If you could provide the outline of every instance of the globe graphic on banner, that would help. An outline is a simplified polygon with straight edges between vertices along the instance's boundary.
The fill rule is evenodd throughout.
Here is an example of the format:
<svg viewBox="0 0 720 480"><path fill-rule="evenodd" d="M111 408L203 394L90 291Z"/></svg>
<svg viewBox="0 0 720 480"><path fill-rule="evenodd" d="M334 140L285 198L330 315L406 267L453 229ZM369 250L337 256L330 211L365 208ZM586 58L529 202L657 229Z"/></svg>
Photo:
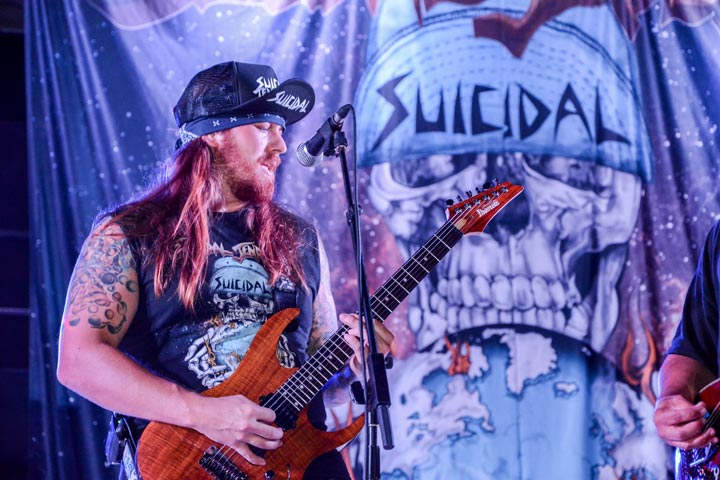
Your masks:
<svg viewBox="0 0 720 480"><path fill-rule="evenodd" d="M628 453L632 448L647 447L646 451L661 451L664 447L652 428L652 405L639 391L618 380L617 367L581 343L568 337L533 328L507 328L501 327L464 331L460 354L469 360L468 372L451 374L449 343L438 345L405 361L397 361L388 374L393 402L390 410L396 447L382 456L383 480L565 478L570 479L609 478L664 478L666 467L662 458L639 458ZM577 418L585 419L582 425L577 425Z"/></svg>

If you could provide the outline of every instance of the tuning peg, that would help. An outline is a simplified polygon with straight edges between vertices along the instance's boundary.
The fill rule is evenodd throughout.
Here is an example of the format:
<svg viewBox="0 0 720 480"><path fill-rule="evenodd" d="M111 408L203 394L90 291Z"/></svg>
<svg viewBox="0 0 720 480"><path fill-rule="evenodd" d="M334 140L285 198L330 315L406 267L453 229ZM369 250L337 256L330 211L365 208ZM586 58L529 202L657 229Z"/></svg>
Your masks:
<svg viewBox="0 0 720 480"><path fill-rule="evenodd" d="M452 206L454 203L455 202L451 199L447 199L446 198L445 203L448 206Z"/></svg>
<svg viewBox="0 0 720 480"><path fill-rule="evenodd" d="M458 202L462 202L463 200L461 195L457 195L457 200Z"/></svg>
<svg viewBox="0 0 720 480"><path fill-rule="evenodd" d="M497 186L498 182L497 179L493 179L483 184L483 189L486 190Z"/></svg>
<svg viewBox="0 0 720 480"><path fill-rule="evenodd" d="M469 190L465 192L468 198L471 198L472 196L472 192L473 191Z"/></svg>

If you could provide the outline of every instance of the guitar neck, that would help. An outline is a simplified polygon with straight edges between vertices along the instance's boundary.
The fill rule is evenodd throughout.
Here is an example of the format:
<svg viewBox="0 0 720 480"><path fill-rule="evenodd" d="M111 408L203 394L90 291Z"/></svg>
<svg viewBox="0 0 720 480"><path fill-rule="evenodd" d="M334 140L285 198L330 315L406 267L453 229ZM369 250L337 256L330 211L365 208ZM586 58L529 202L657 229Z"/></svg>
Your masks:
<svg viewBox="0 0 720 480"><path fill-rule="evenodd" d="M373 317L379 321L384 321L394 310L446 255L457 242L464 236L451 220L446 223L395 272L378 290L370 300ZM299 413L322 388L332 376L341 370L353 354L353 350L343 338L349 328L343 324L303 366L275 393L282 396L285 404L291 404Z"/></svg>
<svg viewBox="0 0 720 480"><path fill-rule="evenodd" d="M374 318L383 322L411 292L447 254L462 237L463 233L449 220L395 272L377 291L371 298L371 308Z"/></svg>

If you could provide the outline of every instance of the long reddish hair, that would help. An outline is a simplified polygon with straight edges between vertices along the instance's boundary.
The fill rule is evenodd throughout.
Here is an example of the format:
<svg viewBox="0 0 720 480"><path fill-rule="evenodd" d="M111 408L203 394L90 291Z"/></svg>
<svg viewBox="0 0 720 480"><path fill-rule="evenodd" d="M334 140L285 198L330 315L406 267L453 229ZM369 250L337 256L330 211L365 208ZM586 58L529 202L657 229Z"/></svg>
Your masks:
<svg viewBox="0 0 720 480"><path fill-rule="evenodd" d="M206 274L210 244L209 234L214 208L222 203L221 180L213 167L212 148L201 138L196 138L185 145L174 154L171 173L155 187L118 209L112 220L119 224L127 237L144 240L143 265L154 265L154 294L159 297L164 294L171 279L177 275L178 280L177 295L184 306L192 311ZM273 201L250 206L246 219L247 226L260 250L263 262L273 284L282 276L286 276L296 283L305 287L305 280L298 252L305 243L298 224L289 213Z"/></svg>

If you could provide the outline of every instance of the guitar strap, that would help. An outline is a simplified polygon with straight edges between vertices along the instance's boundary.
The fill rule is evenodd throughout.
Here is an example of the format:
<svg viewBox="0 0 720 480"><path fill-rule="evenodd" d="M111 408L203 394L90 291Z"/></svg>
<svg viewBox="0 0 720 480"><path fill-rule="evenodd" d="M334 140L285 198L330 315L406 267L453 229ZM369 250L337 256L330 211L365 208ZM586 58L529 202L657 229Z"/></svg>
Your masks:
<svg viewBox="0 0 720 480"><path fill-rule="evenodd" d="M115 465L121 465L119 480L141 480L137 469L136 458L137 436L135 434L131 419L123 415L113 412L111 417L105 444L106 466Z"/></svg>
<svg viewBox="0 0 720 480"><path fill-rule="evenodd" d="M292 289L284 288L280 285L276 285L273 291L273 301L275 305L275 311L277 312L289 308L298 308L299 302L299 291L292 287ZM298 327L299 322L296 317L286 328L286 332L290 332L295 331Z"/></svg>

